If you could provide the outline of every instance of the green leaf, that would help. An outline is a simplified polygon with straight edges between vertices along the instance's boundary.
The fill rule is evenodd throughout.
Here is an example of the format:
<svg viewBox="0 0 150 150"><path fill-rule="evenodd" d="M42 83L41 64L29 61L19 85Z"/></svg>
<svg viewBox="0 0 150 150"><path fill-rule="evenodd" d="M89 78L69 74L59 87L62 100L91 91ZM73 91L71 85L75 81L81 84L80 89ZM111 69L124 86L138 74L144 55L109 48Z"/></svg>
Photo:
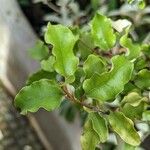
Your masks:
<svg viewBox="0 0 150 150"><path fill-rule="evenodd" d="M140 93L141 90L136 86L132 83L130 82L128 82L124 87L123 94L125 95L129 93L130 92L136 92Z"/></svg>
<svg viewBox="0 0 150 150"><path fill-rule="evenodd" d="M100 101L106 101L114 99L119 93L123 91L124 87L125 84L130 80L133 69L133 63L129 61L123 56L114 56L112 59L112 69L108 72L106 72L100 75L98 74L94 74L91 78L84 81L83 85L83 89L84 89L87 96Z"/></svg>
<svg viewBox="0 0 150 150"><path fill-rule="evenodd" d="M90 54L85 62L84 61L83 69L86 75L86 78L90 78L94 73L96 73L100 74L105 71L105 65L102 59L99 57L95 55L91 54L91 56Z"/></svg>
<svg viewBox="0 0 150 150"><path fill-rule="evenodd" d="M126 55L129 60L135 59L139 56L141 51L141 47L137 44L133 44L132 39L128 38L129 27L128 29L127 27L125 35L123 35L120 39L120 45L127 49L127 51Z"/></svg>
<svg viewBox="0 0 150 150"><path fill-rule="evenodd" d="M58 85L54 82L50 80L44 79L37 81L32 83L31 85L27 86L26 86L20 90L20 92L16 95L15 100L15 106L21 109L21 113L24 114L25 114L28 112L36 112L39 108L43 108L47 110L48 111L50 111L56 108L60 105L62 97L62 92Z"/></svg>
<svg viewBox="0 0 150 150"><path fill-rule="evenodd" d="M47 60L42 60L41 63L41 68L46 71L51 72L55 71L54 70L55 57L54 56L50 56Z"/></svg>
<svg viewBox="0 0 150 150"><path fill-rule="evenodd" d="M30 85L32 83L36 81L38 81L42 79L55 79L56 75L56 73L52 73L42 70L40 70L36 72L29 76L28 80L26 81L26 85Z"/></svg>
<svg viewBox="0 0 150 150"><path fill-rule="evenodd" d="M107 140L108 136L108 129L106 124L106 120L101 116L97 113L91 113L89 114L89 118L92 122L92 124L94 131L98 134L99 138L99 142L100 141L103 143Z"/></svg>
<svg viewBox="0 0 150 150"><path fill-rule="evenodd" d="M136 71L138 71L148 67L148 62L147 64L145 56L142 56L136 59L134 67Z"/></svg>
<svg viewBox="0 0 150 150"><path fill-rule="evenodd" d="M139 4L138 5L140 9L144 9L146 5L146 4L144 0L139 1Z"/></svg>
<svg viewBox="0 0 150 150"><path fill-rule="evenodd" d="M142 118L142 114L144 110L145 103L143 102L142 101L139 105L135 106L132 105L128 103L125 104L121 110L127 117L133 120L138 119L138 120Z"/></svg>
<svg viewBox="0 0 150 150"><path fill-rule="evenodd" d="M88 56L89 54L90 56L91 52L94 48L94 43L90 33L84 32L83 32L80 37L80 40L78 42L78 52L81 58L81 59L85 60Z"/></svg>
<svg viewBox="0 0 150 150"><path fill-rule="evenodd" d="M145 110L147 111L144 111L142 115L143 121L150 121L150 110Z"/></svg>
<svg viewBox="0 0 150 150"><path fill-rule="evenodd" d="M56 60L54 64L54 67L56 71L57 72L66 78L68 78L70 79L70 76L73 76L75 71L76 71L77 67L77 66L79 62L78 58L74 56L73 49L76 42L78 38L76 37L78 36L74 36L70 29L64 26L60 25L52 25L49 23L47 27L47 30L45 36L45 41L48 43L53 45L52 53L56 58ZM70 82L72 82L72 80L68 80ZM72 77L71 79L73 79Z"/></svg>
<svg viewBox="0 0 150 150"><path fill-rule="evenodd" d="M85 77L85 72L84 74L83 68L79 67L78 67L75 73L75 80L72 84L75 88L79 88L77 87L81 86L81 84L83 81Z"/></svg>
<svg viewBox="0 0 150 150"><path fill-rule="evenodd" d="M44 44L42 41L38 40L36 43L36 44L33 48L29 49L29 53L32 58L37 60L41 60L46 58L48 56L49 52L48 47L45 45Z"/></svg>
<svg viewBox="0 0 150 150"><path fill-rule="evenodd" d="M134 123L122 113L120 112L111 112L109 116L108 117L109 122L113 130L127 143L133 146L138 146L140 143L140 139L139 135L135 129L134 127Z"/></svg>
<svg viewBox="0 0 150 150"><path fill-rule="evenodd" d="M130 145L126 143L124 143L124 145L123 150L135 150L137 148L134 146Z"/></svg>
<svg viewBox="0 0 150 150"><path fill-rule="evenodd" d="M114 45L116 41L116 37L114 33L113 32L113 27L112 29L110 18L109 20L106 16L100 15L102 14L97 13L93 19L91 23L91 32L93 39L95 43L95 46L97 46L101 49L103 50L107 50L111 49Z"/></svg>
<svg viewBox="0 0 150 150"><path fill-rule="evenodd" d="M142 89L149 89L150 87L150 71L146 69L142 69L144 70L139 71L136 77L135 78L134 83L135 81L135 85Z"/></svg>
<svg viewBox="0 0 150 150"><path fill-rule="evenodd" d="M93 130L92 123L92 121L91 120L87 120L84 126L83 133L81 137L81 144L82 150L95 150L97 144L99 144L100 140L99 142L99 137L97 133Z"/></svg>
<svg viewBox="0 0 150 150"><path fill-rule="evenodd" d="M142 101L146 101L149 100L145 97L141 97L138 93L134 92L129 93L127 96L124 97L124 98L121 102L123 106L126 102L127 103L135 107L139 105Z"/></svg>
<svg viewBox="0 0 150 150"><path fill-rule="evenodd" d="M141 45L142 51L146 56L150 58L150 44L143 44Z"/></svg>

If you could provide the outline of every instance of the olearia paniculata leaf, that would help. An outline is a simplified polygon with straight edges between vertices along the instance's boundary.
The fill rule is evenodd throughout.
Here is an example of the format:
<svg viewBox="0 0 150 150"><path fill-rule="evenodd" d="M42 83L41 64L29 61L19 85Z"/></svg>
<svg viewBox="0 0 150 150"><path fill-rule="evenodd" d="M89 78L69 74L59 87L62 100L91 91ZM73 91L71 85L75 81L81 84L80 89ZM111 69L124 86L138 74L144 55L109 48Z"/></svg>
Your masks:
<svg viewBox="0 0 150 150"><path fill-rule="evenodd" d="M78 39L78 36L73 35L73 34L70 29L64 26L60 25L52 25L49 23L47 27L47 30L45 34L45 39L46 43L51 44L53 45L52 54L54 55L56 60L55 59L54 67L56 71L57 72L66 78L67 81L68 77L70 79L75 79L70 77L74 76L74 74L77 68L77 66L79 62L78 58L74 55L73 50L75 44ZM71 82L72 82L72 80L68 81Z"/></svg>
<svg viewBox="0 0 150 150"><path fill-rule="evenodd" d="M101 117L98 113L90 113L85 124L82 136L81 137L81 145L83 150L95 150L95 148L100 142L104 143L107 140L108 136L108 129L107 127L105 118Z"/></svg>
<svg viewBox="0 0 150 150"><path fill-rule="evenodd" d="M119 26L122 30L117 31L117 24L115 24L115 33L113 28L111 19L97 12L90 23L89 27L85 30L82 28L67 27L62 25L53 25L49 23L45 35L45 43L40 41L30 51L31 56L35 59L40 61L41 69L29 76L25 87L22 88L15 98L15 106L20 109L22 114L25 114L29 112L35 112L42 108L51 111L60 107L61 107L64 112L65 116L71 120L76 117L74 116L78 109L83 119L82 121L84 126L81 138L81 144L82 150L93 150L97 147L99 148L101 143L109 143L109 133L111 132L124 143L123 150L135 149L140 143L140 137L138 133L138 129L141 132L137 125L138 122L150 122L150 115L149 106L150 102L149 98L150 80L150 70L149 59L150 49L148 44L135 44L129 36L129 26L123 31L124 27Z"/></svg>
<svg viewBox="0 0 150 150"><path fill-rule="evenodd" d="M134 123L122 113L120 112L111 112L109 116L108 117L109 122L112 127L113 130L127 143L134 146L138 146L140 143L140 137L138 133L137 132L134 127Z"/></svg>
<svg viewBox="0 0 150 150"><path fill-rule="evenodd" d="M123 55L121 56L114 56L112 59L112 69L108 72L106 72L100 75L96 73L89 79L85 80L83 84L83 87L87 96L91 98L95 99L99 101L107 101L115 99L115 98L119 93L123 91L124 87L125 84L130 80L133 69L133 63L129 61Z"/></svg>
<svg viewBox="0 0 150 150"><path fill-rule="evenodd" d="M120 42L121 46L127 49L127 51L126 55L129 60L132 60L137 58L140 54L141 48L139 44L135 44L131 41L133 40L128 37L129 27L127 27L125 31L126 33L121 37Z"/></svg>
<svg viewBox="0 0 150 150"><path fill-rule="evenodd" d="M53 81L46 79L42 79L38 81L36 81L34 82L27 86L26 86L20 90L20 92L16 95L15 106L21 108L21 112L22 114L26 114L28 111L31 112L35 112L41 107L49 111L50 111L58 107L59 107L60 104L62 99L62 92L59 86Z"/></svg>
<svg viewBox="0 0 150 150"><path fill-rule="evenodd" d="M114 33L113 28L112 29L110 18L109 20L106 16L100 15L102 14L97 13L91 22L91 32L95 45L96 46L97 46L102 50L106 51L111 49L114 45L116 41L116 37Z"/></svg>

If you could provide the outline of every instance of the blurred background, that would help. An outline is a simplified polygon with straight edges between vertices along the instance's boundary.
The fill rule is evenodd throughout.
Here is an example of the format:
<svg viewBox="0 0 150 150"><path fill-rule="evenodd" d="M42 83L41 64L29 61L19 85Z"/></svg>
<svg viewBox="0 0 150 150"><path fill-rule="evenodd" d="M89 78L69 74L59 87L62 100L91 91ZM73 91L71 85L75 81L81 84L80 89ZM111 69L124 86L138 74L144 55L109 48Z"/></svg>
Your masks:
<svg viewBox="0 0 150 150"><path fill-rule="evenodd" d="M41 109L36 114L28 114L28 116L21 116L12 103L16 93L25 83L26 80L29 75L37 70L39 65L38 62L32 60L29 56L27 50L33 47L39 38L43 41L43 36L48 22L55 24L59 23L68 26L74 25L75 26L79 26L83 28L88 28L88 23L94 15L97 10L114 20L121 19L127 19L133 23L131 35L136 42L146 43L150 43L150 0L145 1L147 6L143 9L138 8L136 3L130 5L124 0L0 0L0 150L80 150L80 137L82 125L86 117L85 113L81 112L74 106L68 102L64 102L61 107L61 109L54 112L47 112ZM116 150L116 142L112 134L107 143L103 145L103 150ZM141 143L141 149L150 150L150 137L146 136L145 140ZM147 132L148 128L143 126L143 132Z"/></svg>

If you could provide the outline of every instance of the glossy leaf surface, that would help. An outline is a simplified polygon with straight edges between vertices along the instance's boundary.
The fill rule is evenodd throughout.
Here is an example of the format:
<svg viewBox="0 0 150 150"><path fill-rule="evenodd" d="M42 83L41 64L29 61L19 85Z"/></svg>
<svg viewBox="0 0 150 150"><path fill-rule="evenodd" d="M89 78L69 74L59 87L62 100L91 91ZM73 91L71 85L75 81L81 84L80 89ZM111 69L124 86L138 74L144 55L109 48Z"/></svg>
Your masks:
<svg viewBox="0 0 150 150"><path fill-rule="evenodd" d="M125 84L130 80L133 68L133 63L132 63L129 61L123 56L116 56L112 58L112 68L110 72L107 72L100 75L98 74L94 74L91 78L84 81L83 87L87 96L98 100L101 101L107 101L115 98L119 93L123 91L124 87Z"/></svg>
<svg viewBox="0 0 150 150"><path fill-rule="evenodd" d="M54 56L50 56L48 59L44 60L41 61L41 68L46 71L51 72L55 71L54 70L55 57Z"/></svg>
<svg viewBox="0 0 150 150"><path fill-rule="evenodd" d="M24 114L25 114L28 112L36 112L39 108L43 108L49 111L50 111L58 107L60 104L62 98L62 94L61 90L58 85L54 82L50 80L44 79L37 81L32 83L31 85L27 86L26 86L20 90L20 92L16 95L15 100L15 106L21 109L21 113Z"/></svg>
<svg viewBox="0 0 150 150"><path fill-rule="evenodd" d="M74 54L73 51L74 46L78 38L76 37L78 36L74 36L70 29L64 26L60 25L54 25L48 24L47 29L47 31L45 35L45 40L48 44L52 44L53 45L52 54L55 56L56 60L54 64L55 71L62 75L66 78L70 78L70 76L73 76L75 71L76 71L79 60L78 59ZM71 80L68 81L72 82Z"/></svg>
<svg viewBox="0 0 150 150"><path fill-rule="evenodd" d="M91 32L93 39L95 43L95 46L97 46L101 49L104 50L108 50L113 47L116 41L116 37L114 33L113 32L113 27L112 29L110 18L109 20L106 16L100 15L102 14L97 13L91 22Z"/></svg>
<svg viewBox="0 0 150 150"><path fill-rule="evenodd" d="M149 89L150 87L150 71L146 69L144 69L140 71L139 72L135 78L135 81L134 81L136 85L137 86L142 89Z"/></svg>
<svg viewBox="0 0 150 150"><path fill-rule="evenodd" d="M89 119L92 120L92 124L94 131L98 134L99 138L99 139L102 143L106 141L108 137L108 129L106 124L106 120L101 116L97 113L90 113L89 115Z"/></svg>
<svg viewBox="0 0 150 150"><path fill-rule="evenodd" d="M34 47L30 49L29 48L29 53L33 59L40 60L45 59L48 55L49 54L48 47L46 45L45 46L43 42L39 40L40 41L37 41Z"/></svg>
<svg viewBox="0 0 150 150"><path fill-rule="evenodd" d="M86 78L90 78L94 73L96 73L100 74L105 71L105 65L102 59L99 57L95 55L91 54L91 56L90 54L85 62L84 61L83 69L86 75Z"/></svg>
<svg viewBox="0 0 150 150"><path fill-rule="evenodd" d="M28 80L26 81L26 85L30 85L32 83L36 81L38 81L42 79L55 79L56 77L56 73L52 73L42 70L40 70L36 72L29 76Z"/></svg>
<svg viewBox="0 0 150 150"><path fill-rule="evenodd" d="M133 122L122 113L120 112L111 112L111 113L108 117L109 122L113 130L127 143L134 146L138 146L140 143L140 138L136 130L135 130Z"/></svg>
<svg viewBox="0 0 150 150"><path fill-rule="evenodd" d="M85 124L83 129L83 133L81 137L81 144L82 150L95 150L96 146L100 141L99 142L99 137L97 133L93 130L92 123L91 119L90 121L89 119Z"/></svg>
<svg viewBox="0 0 150 150"><path fill-rule="evenodd" d="M129 33L128 29L129 31L128 27L126 30L126 34L121 37L120 42L121 46L122 46L127 49L127 51L126 55L129 60L131 60L137 58L139 56L141 49L139 45L137 44L135 44L131 41L133 40L128 37L128 31Z"/></svg>

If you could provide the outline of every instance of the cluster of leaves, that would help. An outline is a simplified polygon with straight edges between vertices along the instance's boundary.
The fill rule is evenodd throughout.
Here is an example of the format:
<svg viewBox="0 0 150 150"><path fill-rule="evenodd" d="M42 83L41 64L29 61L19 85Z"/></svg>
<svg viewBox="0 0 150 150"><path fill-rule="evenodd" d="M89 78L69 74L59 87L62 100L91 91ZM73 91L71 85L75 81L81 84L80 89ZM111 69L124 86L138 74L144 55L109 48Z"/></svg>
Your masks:
<svg viewBox="0 0 150 150"><path fill-rule="evenodd" d="M59 107L62 102L67 100L73 103L80 109L88 113L83 129L83 133L81 137L81 145L83 150L93 150L101 143L105 143L108 139L109 133L113 133L121 138L126 144L125 149L134 149L140 144L141 140L138 132L140 131L137 125L138 122L146 122L148 125L150 120L149 100L150 78L150 66L149 62L150 58L150 44L140 44L133 42L131 37L129 35L130 25L123 26L121 30L116 30L113 27L114 21L99 13L96 14L90 23L90 28L86 29L85 28L71 27L70 28L62 25L53 25L49 23L45 35L45 45L42 41L38 41L36 46L30 50L30 53L33 58L40 61L41 66L41 70L31 75L27 81L26 86L20 90L15 99L15 106L21 109L21 113L25 114L28 112L36 112L39 108L43 108L49 111L51 111Z"/></svg>

